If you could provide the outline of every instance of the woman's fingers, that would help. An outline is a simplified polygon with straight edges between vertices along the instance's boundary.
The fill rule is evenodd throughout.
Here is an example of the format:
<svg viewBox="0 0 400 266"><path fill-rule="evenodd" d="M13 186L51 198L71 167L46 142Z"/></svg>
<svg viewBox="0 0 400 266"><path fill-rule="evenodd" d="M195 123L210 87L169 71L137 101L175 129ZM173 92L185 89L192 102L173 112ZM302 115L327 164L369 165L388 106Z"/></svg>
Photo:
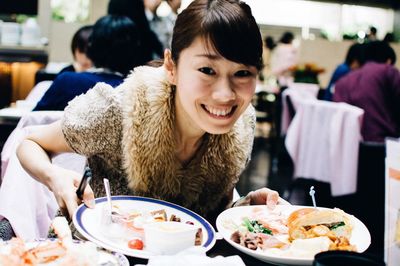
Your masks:
<svg viewBox="0 0 400 266"><path fill-rule="evenodd" d="M86 206L90 208L94 208L95 206L94 194L89 184L87 184L85 188L84 192L82 196L82 201ZM81 180L75 179L74 178L74 183L75 189L78 189L79 185L79 184ZM79 204L80 202L80 201L77 197L76 200Z"/></svg>
<svg viewBox="0 0 400 266"><path fill-rule="evenodd" d="M94 208L95 206L94 194L90 186L91 185L87 185L84 191L83 197L83 201L86 206L90 208Z"/></svg>
<svg viewBox="0 0 400 266"><path fill-rule="evenodd" d="M275 207L279 199L279 195L277 191L271 190L267 188L262 188L250 193L251 199L251 204L266 204L268 207L273 208Z"/></svg>
<svg viewBox="0 0 400 266"><path fill-rule="evenodd" d="M274 191L268 189L270 191L266 192L267 194L267 198L266 203L268 207L272 209L275 208L276 204L277 204L279 199L279 195L278 192Z"/></svg>
<svg viewBox="0 0 400 266"><path fill-rule="evenodd" d="M291 203L282 198L279 198L278 203L278 205L291 205Z"/></svg>
<svg viewBox="0 0 400 266"><path fill-rule="evenodd" d="M78 206L76 199L70 199L72 200L68 200L65 202L68 212L69 215L65 217L73 218L72 217L73 215Z"/></svg>

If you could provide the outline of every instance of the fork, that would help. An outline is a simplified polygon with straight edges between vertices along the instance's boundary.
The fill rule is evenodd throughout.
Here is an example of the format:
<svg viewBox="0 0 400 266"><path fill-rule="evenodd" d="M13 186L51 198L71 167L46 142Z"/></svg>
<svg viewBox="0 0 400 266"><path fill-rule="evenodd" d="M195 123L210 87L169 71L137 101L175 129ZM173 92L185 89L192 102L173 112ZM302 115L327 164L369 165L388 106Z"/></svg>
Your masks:
<svg viewBox="0 0 400 266"><path fill-rule="evenodd" d="M106 214L106 216L110 222L115 222L113 221L112 212L112 202L110 186L109 181L107 178L104 178L103 180L106 193L107 202L108 206Z"/></svg>

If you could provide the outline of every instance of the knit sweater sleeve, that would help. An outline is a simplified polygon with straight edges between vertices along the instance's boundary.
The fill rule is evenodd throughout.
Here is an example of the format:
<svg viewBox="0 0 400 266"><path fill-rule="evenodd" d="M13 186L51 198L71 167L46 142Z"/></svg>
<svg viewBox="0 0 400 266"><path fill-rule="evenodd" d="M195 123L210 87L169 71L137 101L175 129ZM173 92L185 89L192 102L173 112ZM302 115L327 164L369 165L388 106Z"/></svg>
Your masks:
<svg viewBox="0 0 400 266"><path fill-rule="evenodd" d="M98 154L103 154L111 153L116 150L121 140L122 114L120 104L120 91L104 83L98 83L95 87L84 94L75 98L66 108L62 121L62 131L67 142L74 151L78 153L89 157Z"/></svg>

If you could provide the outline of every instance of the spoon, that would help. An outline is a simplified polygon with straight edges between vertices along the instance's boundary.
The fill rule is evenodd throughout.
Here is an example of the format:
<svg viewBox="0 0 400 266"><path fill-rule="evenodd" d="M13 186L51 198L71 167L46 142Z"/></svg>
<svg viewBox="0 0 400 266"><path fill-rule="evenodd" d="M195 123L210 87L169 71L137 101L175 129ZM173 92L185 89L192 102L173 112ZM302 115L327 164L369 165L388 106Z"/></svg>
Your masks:
<svg viewBox="0 0 400 266"><path fill-rule="evenodd" d="M112 222L112 203L110 187L109 180L106 178L103 179L103 180L106 193L107 202L108 206L106 215L108 216L111 222Z"/></svg>

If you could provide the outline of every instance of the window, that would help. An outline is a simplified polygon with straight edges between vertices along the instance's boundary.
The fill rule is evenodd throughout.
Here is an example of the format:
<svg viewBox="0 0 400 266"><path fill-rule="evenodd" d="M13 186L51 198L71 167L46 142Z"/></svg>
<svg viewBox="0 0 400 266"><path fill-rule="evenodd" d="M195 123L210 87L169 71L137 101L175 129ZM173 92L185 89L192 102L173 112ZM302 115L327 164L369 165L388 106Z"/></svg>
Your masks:
<svg viewBox="0 0 400 266"><path fill-rule="evenodd" d="M51 0L52 16L53 20L62 21L67 23L78 22L85 22L89 19L89 14L90 0Z"/></svg>

